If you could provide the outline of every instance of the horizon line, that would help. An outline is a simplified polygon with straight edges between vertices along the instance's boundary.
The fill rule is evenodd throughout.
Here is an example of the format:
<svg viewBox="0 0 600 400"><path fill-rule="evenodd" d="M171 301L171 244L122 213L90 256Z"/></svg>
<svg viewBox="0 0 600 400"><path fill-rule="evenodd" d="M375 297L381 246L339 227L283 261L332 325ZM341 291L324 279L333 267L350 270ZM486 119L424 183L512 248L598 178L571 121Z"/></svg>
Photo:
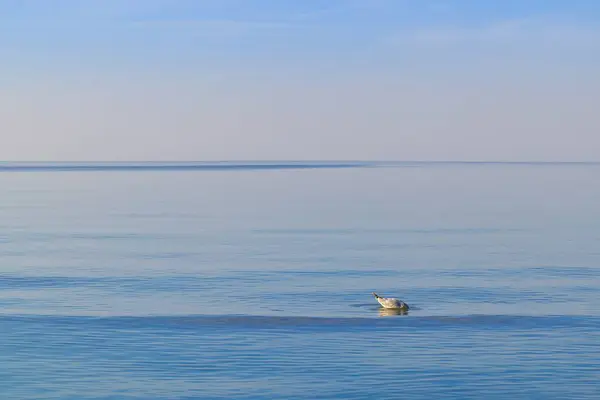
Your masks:
<svg viewBox="0 0 600 400"><path fill-rule="evenodd" d="M600 166L600 162L578 161L456 161L317 161L284 161L264 160L262 161L36 161L0 161L0 173L23 172L63 172L140 171L194 171L198 172L219 171L286 170L370 168L412 168L442 166L533 166L541 167L558 166Z"/></svg>
<svg viewBox="0 0 600 400"><path fill-rule="evenodd" d="M73 164L198 164L235 163L239 164L274 163L372 163L378 164L397 163L485 163L510 164L600 164L600 160L423 160L365 159L222 159L220 160L0 160L0 164Z"/></svg>

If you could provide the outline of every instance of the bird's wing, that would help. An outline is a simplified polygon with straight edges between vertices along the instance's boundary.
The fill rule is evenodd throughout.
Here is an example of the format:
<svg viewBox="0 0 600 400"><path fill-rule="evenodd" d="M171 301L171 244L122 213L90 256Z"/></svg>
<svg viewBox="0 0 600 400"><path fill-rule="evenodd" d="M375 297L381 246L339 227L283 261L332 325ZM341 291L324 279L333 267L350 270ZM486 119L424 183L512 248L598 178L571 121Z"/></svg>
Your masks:
<svg viewBox="0 0 600 400"><path fill-rule="evenodd" d="M387 298L383 299L383 301L385 304L385 305L390 307L399 305L400 303L397 299L393 298Z"/></svg>

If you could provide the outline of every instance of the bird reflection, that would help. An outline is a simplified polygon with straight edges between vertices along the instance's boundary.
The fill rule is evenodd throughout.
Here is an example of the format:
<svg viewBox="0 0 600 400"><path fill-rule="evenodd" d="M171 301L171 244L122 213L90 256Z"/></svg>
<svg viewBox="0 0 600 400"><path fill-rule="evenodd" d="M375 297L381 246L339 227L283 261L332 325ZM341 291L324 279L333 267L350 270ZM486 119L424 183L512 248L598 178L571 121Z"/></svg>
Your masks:
<svg viewBox="0 0 600 400"><path fill-rule="evenodd" d="M398 308L385 308L381 307L383 308L379 308L379 316L382 317L405 315L409 314L408 313L408 311L404 309Z"/></svg>

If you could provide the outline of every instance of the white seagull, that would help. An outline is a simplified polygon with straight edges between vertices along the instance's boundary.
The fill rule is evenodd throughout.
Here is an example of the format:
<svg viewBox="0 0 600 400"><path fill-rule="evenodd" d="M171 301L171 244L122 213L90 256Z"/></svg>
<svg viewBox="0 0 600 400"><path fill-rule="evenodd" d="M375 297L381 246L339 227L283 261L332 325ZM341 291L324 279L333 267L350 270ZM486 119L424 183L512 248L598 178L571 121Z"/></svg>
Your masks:
<svg viewBox="0 0 600 400"><path fill-rule="evenodd" d="M380 296L374 292L372 293L382 307L388 309L397 309L405 311L409 311L409 305L400 300L395 298L385 298Z"/></svg>

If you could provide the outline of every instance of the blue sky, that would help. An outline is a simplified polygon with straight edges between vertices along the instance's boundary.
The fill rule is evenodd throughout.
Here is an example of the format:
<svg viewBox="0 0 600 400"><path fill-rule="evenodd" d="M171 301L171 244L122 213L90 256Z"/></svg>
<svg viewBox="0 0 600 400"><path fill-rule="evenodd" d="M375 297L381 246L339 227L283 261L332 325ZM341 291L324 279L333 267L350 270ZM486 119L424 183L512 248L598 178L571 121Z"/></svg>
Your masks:
<svg viewBox="0 0 600 400"><path fill-rule="evenodd" d="M0 159L99 159L323 159L597 159L592 146L600 146L598 118L590 105L599 100L600 34L600 3L596 1L520 0L489 1L473 0L101 0L5 0L0 3L0 49L3 92L0 96L5 118L0 121Z"/></svg>

